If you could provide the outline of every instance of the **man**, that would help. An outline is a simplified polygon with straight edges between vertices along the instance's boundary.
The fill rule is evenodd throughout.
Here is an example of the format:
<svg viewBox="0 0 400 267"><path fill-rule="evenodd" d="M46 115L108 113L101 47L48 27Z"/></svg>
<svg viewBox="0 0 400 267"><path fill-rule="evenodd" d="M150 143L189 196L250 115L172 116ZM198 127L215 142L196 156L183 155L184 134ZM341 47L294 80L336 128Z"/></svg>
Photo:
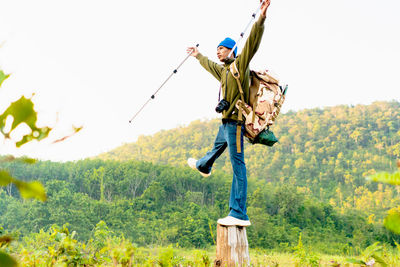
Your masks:
<svg viewBox="0 0 400 267"><path fill-rule="evenodd" d="M235 60L240 76L240 82L243 89L245 102L249 101L249 93L250 75L249 64L260 44L264 29L264 22L266 18L266 13L270 4L270 0L265 0L261 8L261 14L258 20L253 26L250 34L240 55L237 55L237 49L233 52L234 58L227 57L235 45L235 41L230 38L225 39L217 46L217 57L223 64L219 65L201 54L196 47L189 47L187 50L192 56L197 58L202 66L221 82L220 95L222 91L223 99L228 103L224 105L220 102L216 110L222 111L222 124L219 129L213 148L202 158L198 160L191 158L187 159L190 167L200 172L201 176L208 177L211 173L212 165L219 156L228 148L233 171L233 179L231 188L229 205L230 211L227 217L218 220L218 224L229 226L235 225L242 226L250 226L250 222L246 213L247 181L246 167L244 162L243 141L244 126L238 115L238 110L235 106L236 102L240 97L240 91L236 80L230 72L230 66ZM236 144L238 139L241 144ZM236 137L240 134L240 139ZM237 129L239 124L239 132Z"/></svg>

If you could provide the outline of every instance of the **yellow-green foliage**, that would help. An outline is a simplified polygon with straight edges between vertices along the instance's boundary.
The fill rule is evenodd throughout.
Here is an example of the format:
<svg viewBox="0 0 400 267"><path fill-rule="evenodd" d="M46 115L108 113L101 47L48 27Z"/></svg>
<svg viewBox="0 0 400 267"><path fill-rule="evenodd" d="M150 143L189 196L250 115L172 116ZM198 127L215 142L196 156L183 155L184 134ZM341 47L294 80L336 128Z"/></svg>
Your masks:
<svg viewBox="0 0 400 267"><path fill-rule="evenodd" d="M372 222L382 222L384 215L382 211L400 203L396 196L398 192L393 188L386 186L377 187L370 186L371 182L365 184L364 177L372 175L380 171L395 170L394 160L400 157L400 102L376 102L370 105L344 106L327 107L322 109L310 109L281 114L272 129L280 141L272 148L259 145L246 144L245 149L246 163L249 177L270 182L295 184L302 190L315 195L343 211L351 207L374 215L370 218ZM142 136L134 143L126 144L98 157L102 159L110 159L123 161L132 159L176 166L184 166L188 157L198 158L204 155L212 146L220 119L206 121L195 121L187 126L157 133L151 136ZM224 153L215 163L214 169L232 173L228 153ZM398 174L393 174L390 179L397 179Z"/></svg>

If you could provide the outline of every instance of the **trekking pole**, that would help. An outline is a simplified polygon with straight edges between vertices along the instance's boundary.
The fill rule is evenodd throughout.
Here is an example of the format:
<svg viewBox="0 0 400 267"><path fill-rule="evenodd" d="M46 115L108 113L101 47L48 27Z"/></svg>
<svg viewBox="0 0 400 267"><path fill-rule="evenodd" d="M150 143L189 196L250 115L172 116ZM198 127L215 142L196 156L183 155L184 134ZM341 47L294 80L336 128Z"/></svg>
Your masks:
<svg viewBox="0 0 400 267"><path fill-rule="evenodd" d="M177 68L173 70L173 71L170 75L161 85L151 96L144 104L134 116L129 121L129 123L131 123L145 107L151 100L155 98L155 96L160 90L168 81L173 75L177 73L178 70L191 55L194 50L192 52L187 55L185 59L181 62ZM198 44L197 43L196 48L200 45Z"/></svg>
<svg viewBox="0 0 400 267"><path fill-rule="evenodd" d="M265 0L263 0L257 9L252 15L252 17L248 24L247 25L243 32L241 32L239 39L231 50L232 51L228 54L228 58L231 57L235 49L238 45L239 43L243 38L245 33L249 27L251 25L257 14L261 9L262 5L264 4Z"/></svg>

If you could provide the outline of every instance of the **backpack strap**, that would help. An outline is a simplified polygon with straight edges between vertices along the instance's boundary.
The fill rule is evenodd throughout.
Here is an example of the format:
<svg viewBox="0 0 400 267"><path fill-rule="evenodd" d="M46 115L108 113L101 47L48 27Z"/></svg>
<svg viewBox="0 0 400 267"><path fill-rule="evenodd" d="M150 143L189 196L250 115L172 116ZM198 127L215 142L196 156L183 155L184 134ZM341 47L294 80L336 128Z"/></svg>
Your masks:
<svg viewBox="0 0 400 267"><path fill-rule="evenodd" d="M239 90L242 103L244 104L245 103L244 98L244 94L240 80L240 74L237 68L236 63L236 59L230 66L230 70L238 85ZM240 105L238 116L238 119L239 121L237 125L236 137L237 153L241 153L241 141L240 136L241 138L242 117L243 113L243 109Z"/></svg>
<svg viewBox="0 0 400 267"><path fill-rule="evenodd" d="M253 79L257 81L258 85L256 86L257 90L256 96L255 97L253 101L252 112L252 122L254 126L255 118L256 114L255 113L257 105L258 97L258 90L260 81L257 80L257 74L253 71L251 71L250 76L250 93L251 91L251 84L253 83ZM251 93L250 94L251 96Z"/></svg>
<svg viewBox="0 0 400 267"><path fill-rule="evenodd" d="M230 66L230 70L233 76L236 80L240 93L241 100L245 103L244 98L244 94L240 80L240 74L237 68L236 63L236 59Z"/></svg>

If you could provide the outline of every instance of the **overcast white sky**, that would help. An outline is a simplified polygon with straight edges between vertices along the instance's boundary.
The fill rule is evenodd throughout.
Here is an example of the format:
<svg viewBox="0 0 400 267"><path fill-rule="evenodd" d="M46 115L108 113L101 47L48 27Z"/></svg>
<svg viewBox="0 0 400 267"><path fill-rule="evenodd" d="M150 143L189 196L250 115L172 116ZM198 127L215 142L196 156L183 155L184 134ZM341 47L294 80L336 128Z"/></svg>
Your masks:
<svg viewBox="0 0 400 267"><path fill-rule="evenodd" d="M5 109L8 103L23 95L30 96L35 93L34 100L41 125L57 126L52 138L68 133L71 125L84 125L84 130L65 142L51 146L49 141L30 144L16 151L9 142L2 142L1 154L11 153L53 160L75 160L96 155L126 143L135 141L139 135L145 135L187 124L194 120L219 117L214 110L218 96L218 82L200 67L196 59L190 58L131 125L127 122L185 57L186 47L199 43L201 52L216 61L216 45L227 36L237 39L259 4L258 0L171 0L167 1L99 0L0 0L0 45L0 68L13 75L0 88L0 111ZM284 111L344 104L368 104L378 100L400 100L400 15L400 0L334 0L272 0L261 45L251 65L253 69L270 68L290 85Z"/></svg>

